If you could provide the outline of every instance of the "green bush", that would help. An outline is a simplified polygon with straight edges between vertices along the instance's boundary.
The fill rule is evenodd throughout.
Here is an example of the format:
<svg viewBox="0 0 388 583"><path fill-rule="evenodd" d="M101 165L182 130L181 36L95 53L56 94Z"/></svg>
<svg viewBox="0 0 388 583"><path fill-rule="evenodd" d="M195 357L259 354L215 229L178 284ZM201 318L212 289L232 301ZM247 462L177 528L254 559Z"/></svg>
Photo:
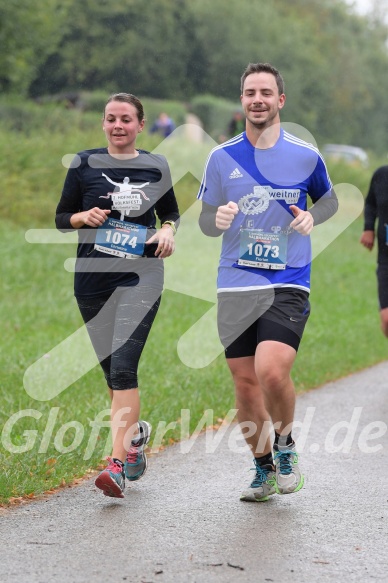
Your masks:
<svg viewBox="0 0 388 583"><path fill-rule="evenodd" d="M17 131L28 137L34 134L46 131L59 133L64 132L68 132L70 128L83 130L92 128L96 122L95 116L88 113L84 113L79 109L67 109L63 104L51 102L52 103L36 103L32 101L24 101L8 97L0 100L0 127L7 131Z"/></svg>
<svg viewBox="0 0 388 583"><path fill-rule="evenodd" d="M377 168L383 165L387 165L388 161L383 156L379 156L369 152L369 163L366 168L359 165L354 165L341 161L326 160L329 173L333 184L346 183L356 186L365 197L368 191L372 175Z"/></svg>
<svg viewBox="0 0 388 583"><path fill-rule="evenodd" d="M198 95L192 99L190 106L190 110L201 119L205 131L213 138L217 141L221 141L220 136L227 136L227 128L235 110L241 110L241 106L237 103L232 102L227 100L215 97L211 95Z"/></svg>

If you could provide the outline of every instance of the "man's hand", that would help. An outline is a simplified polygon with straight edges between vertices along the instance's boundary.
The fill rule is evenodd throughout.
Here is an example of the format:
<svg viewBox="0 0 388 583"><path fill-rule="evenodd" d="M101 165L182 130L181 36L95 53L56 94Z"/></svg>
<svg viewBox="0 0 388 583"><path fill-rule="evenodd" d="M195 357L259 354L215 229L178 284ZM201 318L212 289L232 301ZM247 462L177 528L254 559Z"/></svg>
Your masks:
<svg viewBox="0 0 388 583"><path fill-rule="evenodd" d="M234 202L230 201L227 205L223 205L218 208L216 215L215 223L217 228L221 230L228 230L233 220L239 211L238 205Z"/></svg>
<svg viewBox="0 0 388 583"><path fill-rule="evenodd" d="M372 250L374 245L375 235L374 231L370 230L367 230L362 233L362 235L360 239L360 243L369 250L371 251Z"/></svg>
<svg viewBox="0 0 388 583"><path fill-rule="evenodd" d="M314 220L310 212L301 210L300 208L294 205L292 205L289 207L292 212L295 218L289 225L300 234L305 236L310 234L313 228Z"/></svg>

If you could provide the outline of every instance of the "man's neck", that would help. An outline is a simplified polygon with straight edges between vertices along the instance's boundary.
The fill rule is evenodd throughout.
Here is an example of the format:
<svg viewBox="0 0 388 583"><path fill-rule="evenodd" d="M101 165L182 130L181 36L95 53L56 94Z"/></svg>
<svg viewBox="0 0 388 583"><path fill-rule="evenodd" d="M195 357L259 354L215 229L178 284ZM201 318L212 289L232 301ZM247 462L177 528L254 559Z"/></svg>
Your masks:
<svg viewBox="0 0 388 583"><path fill-rule="evenodd" d="M268 127L260 128L251 124L247 122L246 130L246 134L248 139L253 146L258 149L268 149L273 147L277 142L280 136L280 121Z"/></svg>

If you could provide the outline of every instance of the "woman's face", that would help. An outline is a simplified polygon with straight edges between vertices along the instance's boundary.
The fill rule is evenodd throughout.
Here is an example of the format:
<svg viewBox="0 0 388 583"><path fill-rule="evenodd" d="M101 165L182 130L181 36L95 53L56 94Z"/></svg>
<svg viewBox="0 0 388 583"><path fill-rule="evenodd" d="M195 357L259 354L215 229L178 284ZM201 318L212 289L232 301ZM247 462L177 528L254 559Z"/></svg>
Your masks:
<svg viewBox="0 0 388 583"><path fill-rule="evenodd" d="M130 103L117 101L111 101L106 105L103 123L103 130L107 139L109 152L113 154L126 153L132 153L135 148L135 144L137 136L143 129L144 125L144 121L139 121L136 107Z"/></svg>

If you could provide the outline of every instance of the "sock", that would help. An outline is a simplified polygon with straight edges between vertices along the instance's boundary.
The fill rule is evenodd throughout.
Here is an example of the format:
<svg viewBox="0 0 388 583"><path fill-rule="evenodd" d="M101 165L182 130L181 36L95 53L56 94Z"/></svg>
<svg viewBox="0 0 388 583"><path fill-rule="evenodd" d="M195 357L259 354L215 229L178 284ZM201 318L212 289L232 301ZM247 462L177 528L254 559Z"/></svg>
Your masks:
<svg viewBox="0 0 388 583"><path fill-rule="evenodd" d="M256 465L264 466L265 465L269 465L273 466L273 459L272 452L269 453L261 457L255 457L255 461Z"/></svg>
<svg viewBox="0 0 388 583"><path fill-rule="evenodd" d="M291 435L291 431L288 435L284 436L279 434L275 431L275 437L274 444L282 447L286 446L293 445L294 442Z"/></svg>

